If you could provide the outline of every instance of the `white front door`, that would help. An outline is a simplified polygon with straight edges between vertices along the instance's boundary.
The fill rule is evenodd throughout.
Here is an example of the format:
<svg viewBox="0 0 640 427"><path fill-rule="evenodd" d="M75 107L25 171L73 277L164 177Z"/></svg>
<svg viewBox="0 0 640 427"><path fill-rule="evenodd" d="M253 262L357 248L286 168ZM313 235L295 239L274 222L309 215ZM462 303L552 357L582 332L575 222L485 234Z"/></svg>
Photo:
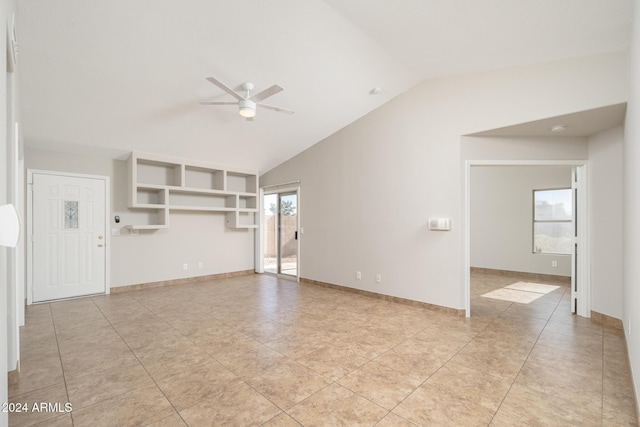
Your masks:
<svg viewBox="0 0 640 427"><path fill-rule="evenodd" d="M38 302L101 293L106 291L106 225L105 220L106 192L106 181L102 179L39 173L33 173L32 203L32 280L33 302Z"/></svg>

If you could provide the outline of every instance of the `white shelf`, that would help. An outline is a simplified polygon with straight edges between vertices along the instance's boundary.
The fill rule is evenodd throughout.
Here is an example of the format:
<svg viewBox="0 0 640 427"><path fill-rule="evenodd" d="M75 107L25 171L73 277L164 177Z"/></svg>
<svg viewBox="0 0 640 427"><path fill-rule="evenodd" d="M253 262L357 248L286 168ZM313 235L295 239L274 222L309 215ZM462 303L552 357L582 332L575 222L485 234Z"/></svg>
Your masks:
<svg viewBox="0 0 640 427"><path fill-rule="evenodd" d="M202 189L190 187L167 187L170 193L188 193L199 194L222 195L226 196L231 195L235 195L238 193L227 191L222 190L206 189Z"/></svg>
<svg viewBox="0 0 640 427"><path fill-rule="evenodd" d="M182 206L176 205L174 206L169 206L169 210L184 211L198 211L221 212L234 212L237 210L233 208L216 207L212 207L202 206L198 207L190 206Z"/></svg>
<svg viewBox="0 0 640 427"><path fill-rule="evenodd" d="M148 224L129 225L128 229L153 230L169 227L169 211L182 211L221 212L227 215L226 223L228 227L242 229L257 228L258 196L258 176L255 172L232 169L196 162L184 161L162 156L133 152L128 159L129 183L129 208L150 211Z"/></svg>
<svg viewBox="0 0 640 427"><path fill-rule="evenodd" d="M148 209L153 210L151 209L156 209L160 210L161 209L165 209L166 205L164 204L138 204L134 207L140 209Z"/></svg>
<svg viewBox="0 0 640 427"><path fill-rule="evenodd" d="M132 230L155 230L159 229L168 228L168 225L127 225L126 228Z"/></svg>
<svg viewBox="0 0 640 427"><path fill-rule="evenodd" d="M236 229L254 229L258 227L257 222L255 216L257 212L241 212L236 210L236 211L227 213L226 218L226 223L228 227Z"/></svg>
<svg viewBox="0 0 640 427"><path fill-rule="evenodd" d="M135 186L139 189L156 190L163 190L169 186L164 185L146 184L137 184L137 186ZM180 187L175 187L178 188Z"/></svg>

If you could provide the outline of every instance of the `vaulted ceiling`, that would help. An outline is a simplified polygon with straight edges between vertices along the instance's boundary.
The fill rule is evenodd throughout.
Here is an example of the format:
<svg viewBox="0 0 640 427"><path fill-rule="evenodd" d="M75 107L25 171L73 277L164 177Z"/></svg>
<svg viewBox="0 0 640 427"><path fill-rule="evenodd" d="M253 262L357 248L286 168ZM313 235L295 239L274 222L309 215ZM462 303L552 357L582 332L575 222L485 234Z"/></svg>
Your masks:
<svg viewBox="0 0 640 427"><path fill-rule="evenodd" d="M630 33L631 0L546 0L524 1L502 0L159 0L18 0L19 86L26 147L117 156L132 150L153 152L266 171L335 132L426 79L552 61L626 49ZM269 98L267 103L295 110L293 116L259 108L254 121L242 120L235 106L203 106L200 100L233 101L232 97L204 79L210 75L238 90L244 81L252 81L257 92L277 83L285 90ZM371 94L375 87L383 88L381 94Z"/></svg>

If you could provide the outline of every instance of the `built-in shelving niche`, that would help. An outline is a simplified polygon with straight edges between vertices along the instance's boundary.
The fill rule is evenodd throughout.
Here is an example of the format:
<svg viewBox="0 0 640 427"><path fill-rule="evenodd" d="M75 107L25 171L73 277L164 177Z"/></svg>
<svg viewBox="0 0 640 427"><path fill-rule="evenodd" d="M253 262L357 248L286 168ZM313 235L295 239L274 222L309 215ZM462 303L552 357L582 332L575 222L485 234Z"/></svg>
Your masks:
<svg viewBox="0 0 640 427"><path fill-rule="evenodd" d="M136 215L136 218L144 218L143 223L128 225L129 229L146 230L160 229L169 227L170 211L196 211L219 212L226 214L227 227L244 229L257 228L258 196L258 173L235 170L193 162L172 159L167 157L140 153L132 153L128 160L129 182L129 207L144 215Z"/></svg>

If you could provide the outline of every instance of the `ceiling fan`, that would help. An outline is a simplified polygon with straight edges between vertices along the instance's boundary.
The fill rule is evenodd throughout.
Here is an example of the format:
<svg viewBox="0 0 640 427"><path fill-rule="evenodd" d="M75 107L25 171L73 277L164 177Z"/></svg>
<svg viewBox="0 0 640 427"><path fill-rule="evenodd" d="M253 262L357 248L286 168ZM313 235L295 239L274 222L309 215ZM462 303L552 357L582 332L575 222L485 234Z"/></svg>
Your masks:
<svg viewBox="0 0 640 427"><path fill-rule="evenodd" d="M247 120L252 120L256 113L256 108L259 107L289 114L294 114L294 111L271 105L261 103L261 101L280 92L284 89L276 84L254 95L250 95L255 85L249 82L243 83L241 87L245 94L244 96L230 88L227 85L212 77L205 78L238 100L234 102L200 101L204 105L239 105L239 114Z"/></svg>

